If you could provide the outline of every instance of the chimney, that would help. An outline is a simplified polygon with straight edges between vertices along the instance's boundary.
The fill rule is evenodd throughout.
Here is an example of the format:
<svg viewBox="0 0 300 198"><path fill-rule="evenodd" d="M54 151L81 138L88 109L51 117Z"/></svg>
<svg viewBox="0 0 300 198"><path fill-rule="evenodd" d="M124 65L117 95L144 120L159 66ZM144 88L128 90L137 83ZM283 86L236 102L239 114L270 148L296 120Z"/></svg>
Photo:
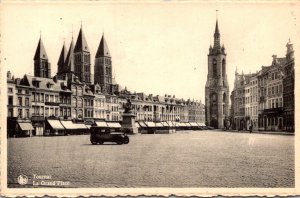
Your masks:
<svg viewBox="0 0 300 198"><path fill-rule="evenodd" d="M7 79L11 79L11 72L9 70L7 73Z"/></svg>

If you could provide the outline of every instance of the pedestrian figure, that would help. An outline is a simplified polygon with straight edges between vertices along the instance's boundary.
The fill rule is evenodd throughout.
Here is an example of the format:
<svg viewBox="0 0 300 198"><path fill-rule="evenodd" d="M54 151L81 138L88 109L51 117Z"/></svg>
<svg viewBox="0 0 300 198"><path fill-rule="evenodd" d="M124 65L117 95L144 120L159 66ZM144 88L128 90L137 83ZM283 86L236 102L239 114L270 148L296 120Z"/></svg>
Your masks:
<svg viewBox="0 0 300 198"><path fill-rule="evenodd" d="M250 133L252 133L253 126L251 124L249 128Z"/></svg>

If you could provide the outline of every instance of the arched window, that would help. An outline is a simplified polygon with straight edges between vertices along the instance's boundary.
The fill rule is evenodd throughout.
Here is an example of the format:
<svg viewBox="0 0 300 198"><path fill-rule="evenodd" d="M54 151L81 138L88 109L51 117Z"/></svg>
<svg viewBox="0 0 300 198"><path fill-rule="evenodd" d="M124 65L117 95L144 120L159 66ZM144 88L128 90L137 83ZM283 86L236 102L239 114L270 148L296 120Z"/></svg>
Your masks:
<svg viewBox="0 0 300 198"><path fill-rule="evenodd" d="M215 59L213 59L213 77L217 77L217 60Z"/></svg>
<svg viewBox="0 0 300 198"><path fill-rule="evenodd" d="M226 73L226 61L224 58L222 61L222 77L225 77Z"/></svg>

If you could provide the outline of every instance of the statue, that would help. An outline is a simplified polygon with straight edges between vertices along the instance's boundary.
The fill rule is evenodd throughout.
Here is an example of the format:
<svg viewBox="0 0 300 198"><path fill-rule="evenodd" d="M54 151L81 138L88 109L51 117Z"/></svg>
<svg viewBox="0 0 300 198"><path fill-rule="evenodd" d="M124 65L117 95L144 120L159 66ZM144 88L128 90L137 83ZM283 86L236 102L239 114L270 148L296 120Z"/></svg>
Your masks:
<svg viewBox="0 0 300 198"><path fill-rule="evenodd" d="M124 113L131 113L132 107L131 100L129 99L127 99L127 102L124 107L125 109Z"/></svg>

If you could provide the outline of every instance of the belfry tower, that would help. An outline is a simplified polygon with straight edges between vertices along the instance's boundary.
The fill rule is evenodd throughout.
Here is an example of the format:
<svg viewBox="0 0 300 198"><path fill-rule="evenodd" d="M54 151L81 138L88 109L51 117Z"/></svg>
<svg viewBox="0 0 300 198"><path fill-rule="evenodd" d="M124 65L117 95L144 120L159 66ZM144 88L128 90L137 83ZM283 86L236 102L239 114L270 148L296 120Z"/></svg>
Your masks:
<svg viewBox="0 0 300 198"><path fill-rule="evenodd" d="M208 68L207 81L205 87L205 95L206 121L207 125L216 128L221 128L225 127L227 120L229 108L229 88L227 79L226 68L226 56L225 49L224 45L220 46L220 34L218 24L218 19L216 22L214 37L214 45L209 47L208 60Z"/></svg>

